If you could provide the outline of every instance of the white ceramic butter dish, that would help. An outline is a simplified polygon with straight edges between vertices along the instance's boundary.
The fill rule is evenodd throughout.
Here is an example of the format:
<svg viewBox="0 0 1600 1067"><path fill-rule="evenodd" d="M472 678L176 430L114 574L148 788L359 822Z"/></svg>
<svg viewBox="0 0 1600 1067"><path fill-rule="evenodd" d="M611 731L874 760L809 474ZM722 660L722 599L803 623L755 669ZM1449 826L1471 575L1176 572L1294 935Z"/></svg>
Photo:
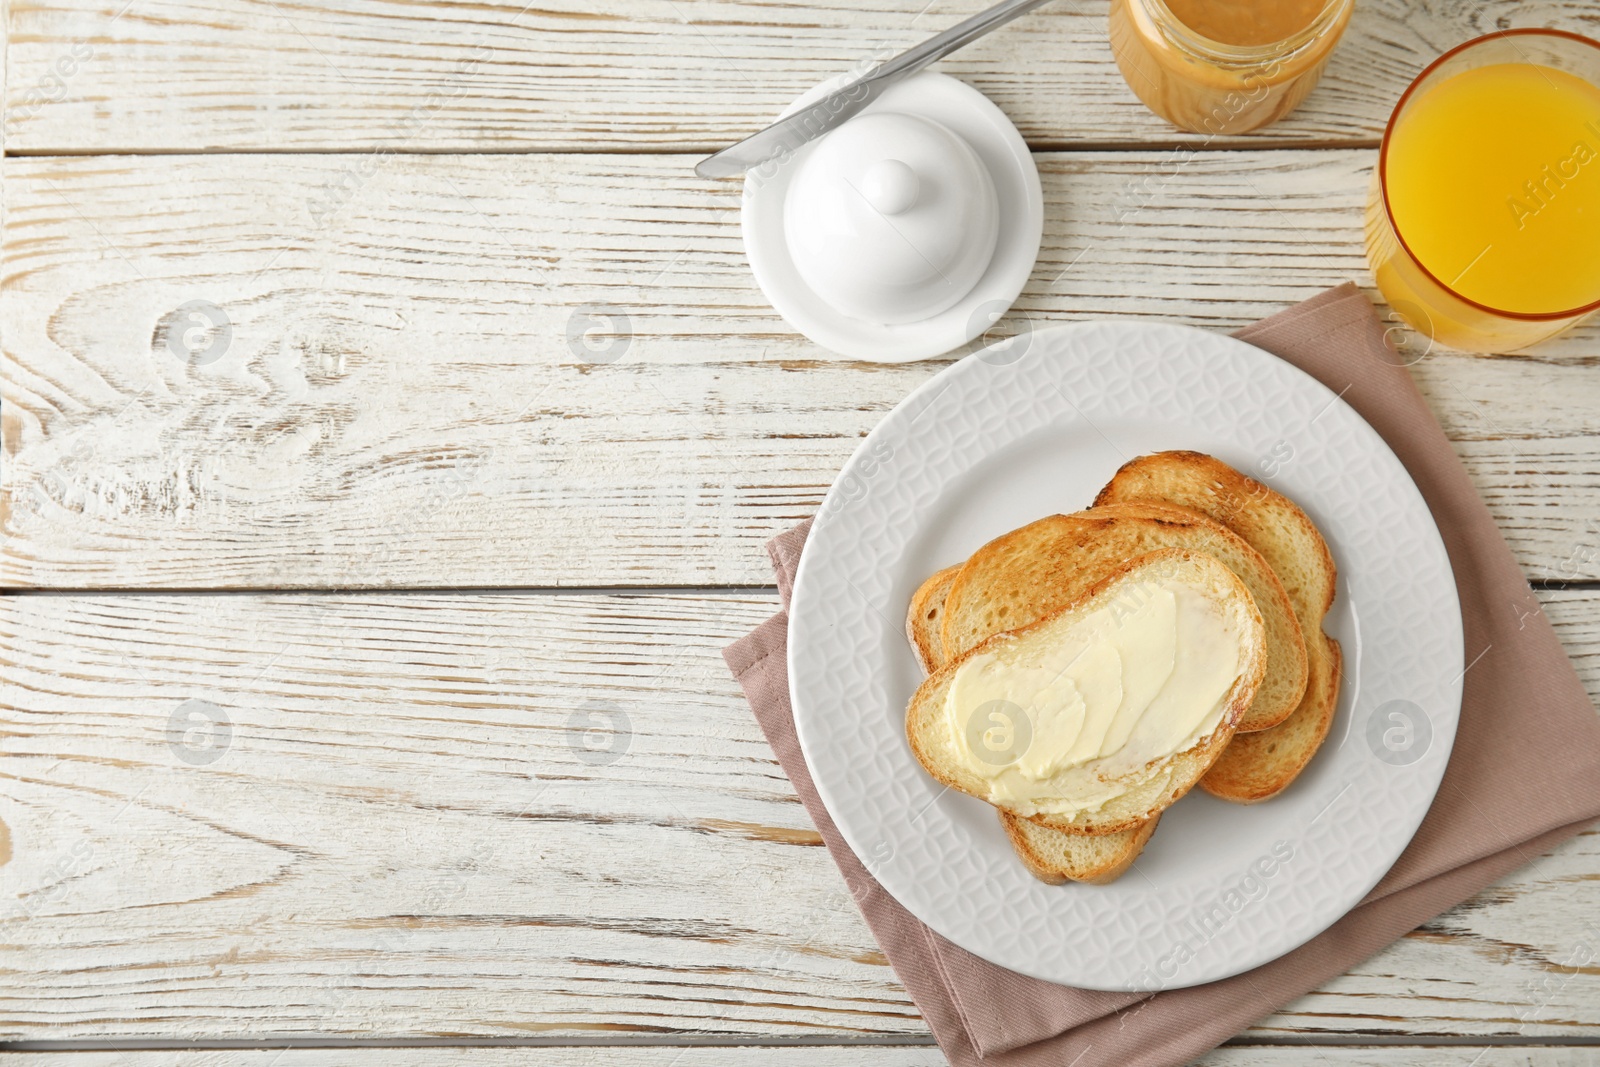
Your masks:
<svg viewBox="0 0 1600 1067"><path fill-rule="evenodd" d="M1007 117L982 94L951 77L926 71L892 87L859 115L786 158L747 173L742 220L745 247L759 286L787 323L820 345L846 358L898 362L943 355L984 333L1016 298L1034 267L1042 232L1042 193L1030 151ZM791 105L790 112L843 82L843 77L818 87Z"/></svg>

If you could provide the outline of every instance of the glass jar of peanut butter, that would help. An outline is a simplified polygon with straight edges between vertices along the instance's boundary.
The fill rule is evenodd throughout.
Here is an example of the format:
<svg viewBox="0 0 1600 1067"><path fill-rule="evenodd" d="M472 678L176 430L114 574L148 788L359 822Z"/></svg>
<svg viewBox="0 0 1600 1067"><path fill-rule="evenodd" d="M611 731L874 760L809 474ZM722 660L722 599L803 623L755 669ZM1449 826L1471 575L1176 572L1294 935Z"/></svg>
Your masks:
<svg viewBox="0 0 1600 1067"><path fill-rule="evenodd" d="M1235 134L1262 127L1288 114L1309 94L1349 20L1355 0L1111 0L1109 37L1119 66L1130 87L1150 109L1186 131L1212 135Z"/></svg>

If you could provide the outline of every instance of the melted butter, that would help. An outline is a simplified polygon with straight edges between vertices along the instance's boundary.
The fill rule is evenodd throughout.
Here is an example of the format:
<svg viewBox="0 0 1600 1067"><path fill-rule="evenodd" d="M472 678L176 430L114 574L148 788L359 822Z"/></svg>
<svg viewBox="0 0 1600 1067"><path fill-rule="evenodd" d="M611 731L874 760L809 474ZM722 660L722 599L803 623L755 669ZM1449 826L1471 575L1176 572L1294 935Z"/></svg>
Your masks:
<svg viewBox="0 0 1600 1067"><path fill-rule="evenodd" d="M1121 778L1191 747L1217 727L1239 668L1242 636L1217 604L1199 590L1174 580L1127 583L1113 602L1073 621L1056 620L1031 633L969 657L956 671L946 695L945 712L956 752L968 768L989 782L990 800L1027 814L1096 810L1128 788Z"/></svg>

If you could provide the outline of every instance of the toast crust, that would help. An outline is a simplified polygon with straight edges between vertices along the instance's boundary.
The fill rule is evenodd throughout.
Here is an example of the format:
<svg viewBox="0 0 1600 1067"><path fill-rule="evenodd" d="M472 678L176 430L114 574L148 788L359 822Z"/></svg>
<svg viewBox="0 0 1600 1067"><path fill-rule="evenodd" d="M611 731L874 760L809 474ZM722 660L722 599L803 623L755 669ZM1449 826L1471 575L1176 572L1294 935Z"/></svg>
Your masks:
<svg viewBox="0 0 1600 1067"><path fill-rule="evenodd" d="M909 605L906 624L907 637L925 674L932 674L945 660L942 638L942 615L947 593L962 565L958 564L936 572L924 581L914 594Z"/></svg>
<svg viewBox="0 0 1600 1067"><path fill-rule="evenodd" d="M1159 549L1177 548L1216 556L1244 582L1261 614L1267 634L1267 672L1255 699L1238 726L1239 731L1265 730L1286 720L1303 700L1308 670L1305 643L1293 604L1267 561L1240 536L1202 513L1167 504L1138 501L1047 517L994 539L972 555L952 581L943 606L940 639L945 659L962 654L993 633L1019 629L1076 601L1132 558Z"/></svg>
<svg viewBox="0 0 1600 1067"><path fill-rule="evenodd" d="M1232 612L1241 636L1241 662L1217 727L1188 750L1152 762L1122 778L1128 788L1095 811L1081 811L1068 815L1013 811L1043 826L1083 834L1109 834L1135 829L1176 801L1197 783L1225 748L1261 683L1266 668L1265 633L1259 612L1244 583L1217 558L1183 549L1162 549L1129 561L1092 586L1082 598L1014 631L997 633L944 664L917 689L907 709L907 735L913 753L929 774L941 783L990 802L987 782L962 766L952 754L943 712L945 692L957 669L968 657L1023 637L1069 614L1082 615L1111 602L1123 587L1153 571L1212 591L1226 611Z"/></svg>

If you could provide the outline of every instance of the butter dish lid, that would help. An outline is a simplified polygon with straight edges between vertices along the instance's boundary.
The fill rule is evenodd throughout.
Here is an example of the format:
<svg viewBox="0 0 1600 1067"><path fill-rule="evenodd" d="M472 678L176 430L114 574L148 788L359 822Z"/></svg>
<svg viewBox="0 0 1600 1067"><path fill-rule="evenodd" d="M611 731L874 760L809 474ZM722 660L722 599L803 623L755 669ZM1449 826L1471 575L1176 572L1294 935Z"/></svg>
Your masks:
<svg viewBox="0 0 1600 1067"><path fill-rule="evenodd" d="M843 357L891 363L926 358L946 353L983 334L1009 308L1034 268L1042 232L1042 193L1031 153L1006 116L982 94L949 76L925 71L888 89L859 115L787 157L751 170L745 178L742 224L746 251L758 284L788 324L820 345ZM797 100L791 110L845 82L844 75Z"/></svg>
<svg viewBox="0 0 1600 1067"><path fill-rule="evenodd" d="M785 238L796 269L810 288L845 315L870 323L907 323L929 318L961 301L988 268L998 237L998 201L992 180L973 148L942 124L918 115L884 111L860 116L822 139L793 176L785 203Z"/></svg>

